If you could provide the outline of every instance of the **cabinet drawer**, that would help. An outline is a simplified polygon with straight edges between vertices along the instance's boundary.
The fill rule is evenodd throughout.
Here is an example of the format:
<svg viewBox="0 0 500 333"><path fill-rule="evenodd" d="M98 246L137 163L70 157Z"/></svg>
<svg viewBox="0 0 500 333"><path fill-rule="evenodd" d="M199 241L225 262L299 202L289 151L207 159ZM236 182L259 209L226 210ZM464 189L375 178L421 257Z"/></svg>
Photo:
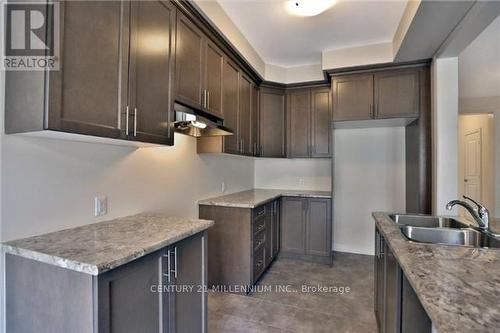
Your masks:
<svg viewBox="0 0 500 333"><path fill-rule="evenodd" d="M264 216L265 216L266 212L266 205L262 205L254 209L254 221Z"/></svg>
<svg viewBox="0 0 500 333"><path fill-rule="evenodd" d="M265 268L265 248L263 245L259 250L254 253L253 266L253 278L254 282L258 279L263 272Z"/></svg>
<svg viewBox="0 0 500 333"><path fill-rule="evenodd" d="M254 221L253 224L253 234L255 235L264 230L265 230L266 226L266 220L265 218L261 218L259 219Z"/></svg>
<svg viewBox="0 0 500 333"><path fill-rule="evenodd" d="M263 230L255 235L254 237L253 246L253 250L256 251L260 249L260 247L264 246L266 242L266 232Z"/></svg>

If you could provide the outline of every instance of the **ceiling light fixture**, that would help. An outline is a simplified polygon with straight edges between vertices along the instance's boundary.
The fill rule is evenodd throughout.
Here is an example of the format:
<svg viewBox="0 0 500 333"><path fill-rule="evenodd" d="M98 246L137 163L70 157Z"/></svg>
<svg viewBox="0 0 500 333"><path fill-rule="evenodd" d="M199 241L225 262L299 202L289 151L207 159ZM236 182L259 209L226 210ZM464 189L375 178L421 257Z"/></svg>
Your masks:
<svg viewBox="0 0 500 333"><path fill-rule="evenodd" d="M285 2L285 7L288 12L293 15L298 16L314 16L318 15L322 13L334 5L338 0L289 0Z"/></svg>

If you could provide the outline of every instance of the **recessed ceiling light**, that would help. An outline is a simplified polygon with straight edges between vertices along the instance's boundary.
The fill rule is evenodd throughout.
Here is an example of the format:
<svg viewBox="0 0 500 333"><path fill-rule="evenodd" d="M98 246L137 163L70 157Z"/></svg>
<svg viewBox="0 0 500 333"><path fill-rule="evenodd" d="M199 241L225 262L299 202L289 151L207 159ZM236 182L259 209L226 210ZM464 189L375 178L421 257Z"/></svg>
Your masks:
<svg viewBox="0 0 500 333"><path fill-rule="evenodd" d="M293 15L298 16L313 16L318 15L322 13L334 5L338 0L289 0L285 2L285 7L288 12Z"/></svg>

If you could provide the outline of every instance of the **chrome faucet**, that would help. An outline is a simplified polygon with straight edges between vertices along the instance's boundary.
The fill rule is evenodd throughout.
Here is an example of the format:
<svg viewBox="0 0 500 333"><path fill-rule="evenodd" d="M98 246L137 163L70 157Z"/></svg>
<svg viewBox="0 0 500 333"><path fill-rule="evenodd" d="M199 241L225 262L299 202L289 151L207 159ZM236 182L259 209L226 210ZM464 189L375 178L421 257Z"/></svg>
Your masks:
<svg viewBox="0 0 500 333"><path fill-rule="evenodd" d="M447 210L451 211L454 206L457 205L461 206L467 210L471 215L477 224L478 224L479 228L490 233L494 233L490 231L489 218L489 213L488 209L479 203L469 197L464 195L463 198L468 200L474 203L478 207L476 208L472 207L470 204L465 201L457 200L453 200L449 202L446 206Z"/></svg>

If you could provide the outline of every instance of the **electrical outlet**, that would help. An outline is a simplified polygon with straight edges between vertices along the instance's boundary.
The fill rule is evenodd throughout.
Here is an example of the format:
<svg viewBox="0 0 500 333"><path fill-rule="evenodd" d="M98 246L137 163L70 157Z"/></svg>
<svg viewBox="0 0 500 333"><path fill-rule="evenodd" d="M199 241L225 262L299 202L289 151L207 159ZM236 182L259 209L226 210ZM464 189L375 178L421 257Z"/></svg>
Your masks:
<svg viewBox="0 0 500 333"><path fill-rule="evenodd" d="M226 189L225 182L222 182L221 185L221 192L224 193Z"/></svg>
<svg viewBox="0 0 500 333"><path fill-rule="evenodd" d="M102 216L107 214L107 197L105 196L99 196L94 198L94 205L95 209L94 213L95 217L97 217Z"/></svg>

